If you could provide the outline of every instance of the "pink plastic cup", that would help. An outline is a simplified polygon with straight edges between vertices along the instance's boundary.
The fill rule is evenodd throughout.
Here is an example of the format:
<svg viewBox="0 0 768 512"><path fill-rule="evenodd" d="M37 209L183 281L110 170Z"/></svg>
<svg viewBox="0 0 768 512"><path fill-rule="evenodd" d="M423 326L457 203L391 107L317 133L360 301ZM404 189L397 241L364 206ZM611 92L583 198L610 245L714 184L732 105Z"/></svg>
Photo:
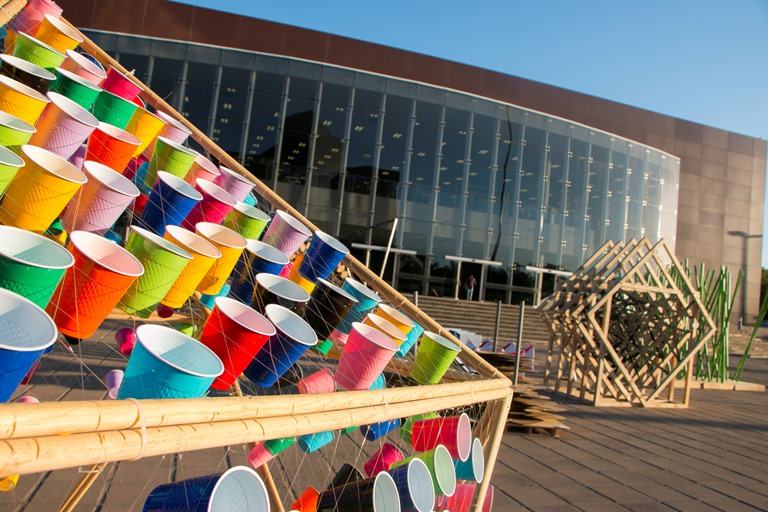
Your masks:
<svg viewBox="0 0 768 512"><path fill-rule="evenodd" d="M439 510L446 510L450 512L463 512L471 509L475 493L477 488L477 484L473 482L458 482L453 496L448 496L442 495L437 497L437 506ZM485 497L482 512L491 512L492 508L494 493L494 489L493 485L489 485Z"/></svg>
<svg viewBox="0 0 768 512"><path fill-rule="evenodd" d="M388 443L384 443L379 450L377 450L364 466L364 470L367 476L371 477L377 474L381 471L386 471L394 464L404 458L403 454L394 444Z"/></svg>
<svg viewBox="0 0 768 512"><path fill-rule="evenodd" d="M204 155L198 154L196 157L194 162L184 179L191 185L194 186L198 178L212 182L221 174L218 167L206 157Z"/></svg>
<svg viewBox="0 0 768 512"><path fill-rule="evenodd" d="M431 450L441 444L447 448L452 457L464 462L468 459L472 449L472 433L470 420L466 413L457 416L445 417L416 421L413 426L411 437L411 443L414 451L421 452Z"/></svg>
<svg viewBox="0 0 768 512"><path fill-rule="evenodd" d="M265 317L255 311L248 306L228 297L216 297L213 310L206 323L199 341L212 350L221 360L224 365L224 372L212 382L211 388L221 390L228 389L248 365L256 354L276 331L274 325Z"/></svg>
<svg viewBox="0 0 768 512"><path fill-rule="evenodd" d="M107 387L108 391L108 396L112 399L116 399L124 376L124 371L117 369L108 372L105 376L105 383Z"/></svg>
<svg viewBox="0 0 768 512"><path fill-rule="evenodd" d="M323 368L318 371L313 373L302 379L297 383L298 391L302 394L330 393L336 391L336 385L333 374L329 368Z"/></svg>
<svg viewBox="0 0 768 512"><path fill-rule="evenodd" d="M126 178L111 168L97 162L85 161L83 165L83 171L89 180L67 205L62 220L63 228L69 233L76 230L92 232L102 235L117 221L120 216L139 194L138 188Z"/></svg>
<svg viewBox="0 0 768 512"><path fill-rule="evenodd" d="M215 224L220 224L233 208L236 204L235 198L218 186L206 180L196 179L195 188L202 194L203 199L196 204L182 223L182 227L190 230L194 230L197 223L202 222L209 222Z"/></svg>
<svg viewBox="0 0 768 512"><path fill-rule="evenodd" d="M50 91L47 95L51 101L47 104L35 126L37 131L30 139L29 144L44 148L66 159L71 157L97 127L99 122L93 115L81 106L63 95Z"/></svg>
<svg viewBox="0 0 768 512"><path fill-rule="evenodd" d="M62 14L62 9L53 0L30 0L19 13L10 20L8 24L9 28L16 32L22 32L35 35L46 14L59 18Z"/></svg>
<svg viewBox="0 0 768 512"><path fill-rule="evenodd" d="M274 454L266 448L265 443L259 441L247 455L246 458L253 468L256 469L273 459L276 455Z"/></svg>
<svg viewBox="0 0 768 512"><path fill-rule="evenodd" d="M133 82L130 78L110 65L106 78L101 85L102 89L121 97L129 101L133 101L142 92L142 88L137 84Z"/></svg>
<svg viewBox="0 0 768 512"><path fill-rule="evenodd" d="M106 79L106 73L102 67L83 55L73 50L66 50L66 58L60 68L73 73L90 82L98 86Z"/></svg>
<svg viewBox="0 0 768 512"><path fill-rule="evenodd" d="M29 395L25 395L20 397L15 400L16 403L40 403L39 399L35 397Z"/></svg>
<svg viewBox="0 0 768 512"><path fill-rule="evenodd" d="M243 202L256 184L248 178L224 166L219 166L220 175L215 179L214 183L221 187L233 196L238 201Z"/></svg>
<svg viewBox="0 0 768 512"><path fill-rule="evenodd" d="M356 322L354 322L338 364L334 378L341 387L349 391L354 390L367 390L381 373L397 351L399 347L389 337L371 326Z"/></svg>
<svg viewBox="0 0 768 512"><path fill-rule="evenodd" d="M166 123L158 135L158 137L163 137L183 145L192 133L187 127L170 115L160 111L155 114ZM142 154L148 161L150 159L155 148L157 137L147 147Z"/></svg>
<svg viewBox="0 0 768 512"><path fill-rule="evenodd" d="M278 249L290 258L312 234L310 230L294 217L282 211L277 211L271 221L262 237L261 241Z"/></svg>

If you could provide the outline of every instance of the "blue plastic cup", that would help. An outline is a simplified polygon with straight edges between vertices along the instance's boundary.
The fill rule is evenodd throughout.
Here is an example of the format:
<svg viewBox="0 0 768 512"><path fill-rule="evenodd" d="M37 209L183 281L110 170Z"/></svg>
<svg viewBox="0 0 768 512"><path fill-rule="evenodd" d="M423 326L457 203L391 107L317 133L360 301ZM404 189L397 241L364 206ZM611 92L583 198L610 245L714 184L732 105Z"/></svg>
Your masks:
<svg viewBox="0 0 768 512"><path fill-rule="evenodd" d="M333 441L334 435L332 431L325 431L312 434L303 435L298 437L298 444L300 449L307 454L312 453Z"/></svg>
<svg viewBox="0 0 768 512"><path fill-rule="evenodd" d="M265 315L276 328L276 334L270 337L245 370L244 375L255 384L265 387L273 386L301 356L306 351L317 343L317 336L309 325L295 313L277 304L268 304L265 309Z"/></svg>
<svg viewBox="0 0 768 512"><path fill-rule="evenodd" d="M383 374L380 374L369 388L369 390L371 390L382 389L386 387L386 382L385 378Z"/></svg>
<svg viewBox="0 0 768 512"><path fill-rule="evenodd" d="M366 439L370 441L374 441L384 436L388 433L396 429L400 426L401 422L400 418L395 419L362 426L361 431Z"/></svg>
<svg viewBox="0 0 768 512"><path fill-rule="evenodd" d="M482 482L484 476L485 464L485 459L482 444L478 438L474 438L473 441L470 455L466 461L462 461L459 459L453 459L453 463L456 471L456 478L459 480L465 480L474 481L478 483Z"/></svg>
<svg viewBox="0 0 768 512"><path fill-rule="evenodd" d="M202 343L172 328L159 325L145 324L136 328L137 342L130 356L118 395L119 399L130 398L141 399L164 398L193 398L202 397L209 388L214 379L223 373L224 367L218 356Z"/></svg>
<svg viewBox="0 0 768 512"><path fill-rule="evenodd" d="M183 180L165 171L158 171L158 177L151 191L138 221L138 225L160 236L164 235L166 225L179 225L197 203L203 199L202 194Z"/></svg>
<svg viewBox="0 0 768 512"><path fill-rule="evenodd" d="M202 305L208 309L211 310L215 307L215 299L220 296L228 296L230 289L230 285L231 284L227 283L223 285L221 290L217 294L213 295L202 294L199 300Z"/></svg>
<svg viewBox="0 0 768 512"><path fill-rule="evenodd" d="M403 358L414 345L424 332L424 328L418 324L414 323L414 327L408 333L405 341L401 344L399 349L396 353L394 357L397 358Z"/></svg>
<svg viewBox="0 0 768 512"><path fill-rule="evenodd" d="M317 230L302 260L299 271L302 275L314 283L319 279L327 279L349 252L348 248L339 241L324 232Z"/></svg>
<svg viewBox="0 0 768 512"><path fill-rule="evenodd" d="M0 402L7 402L16 389L44 351L56 341L58 333L55 323L45 311L33 302L11 291L0 288Z"/></svg>
<svg viewBox="0 0 768 512"><path fill-rule="evenodd" d="M362 322L367 314L373 310L381 301L380 297L377 293L361 283L351 278L347 278L344 283L342 289L348 293L358 301L353 305L338 325L336 330L345 334L349 333L354 322Z"/></svg>
<svg viewBox="0 0 768 512"><path fill-rule="evenodd" d="M243 303L250 305L252 300L256 276L261 273L276 275L288 264L289 260L282 252L267 244L256 240L247 239L247 245L233 270L230 296Z"/></svg>
<svg viewBox="0 0 768 512"><path fill-rule="evenodd" d="M432 510L435 503L436 496L432 477L426 464L421 459L413 459L407 463L387 470L387 471L393 478L401 504L402 510L414 510L420 512L428 512Z"/></svg>
<svg viewBox="0 0 768 512"><path fill-rule="evenodd" d="M317 505L317 512L363 511L388 512L401 512L400 501L394 481L388 473L380 472L376 476L364 479L352 481L342 485L330 488L319 495Z"/></svg>
<svg viewBox="0 0 768 512"><path fill-rule="evenodd" d="M143 512L195 511L204 512L230 512L234 510L249 512L262 512L270 509L269 497L264 483L254 470L245 466L236 466L223 473L199 477L161 485L155 488L145 500Z"/></svg>

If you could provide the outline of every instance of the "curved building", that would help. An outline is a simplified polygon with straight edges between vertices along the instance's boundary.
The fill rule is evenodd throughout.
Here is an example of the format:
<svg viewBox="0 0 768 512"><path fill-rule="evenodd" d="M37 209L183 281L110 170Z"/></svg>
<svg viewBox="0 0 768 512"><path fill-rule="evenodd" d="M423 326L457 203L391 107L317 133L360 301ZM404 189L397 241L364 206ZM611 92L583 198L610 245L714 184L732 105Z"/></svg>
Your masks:
<svg viewBox="0 0 768 512"><path fill-rule="evenodd" d="M463 297L460 284L472 272L478 279L477 299L536 302L563 273L575 269L605 241L647 237L653 242L665 237L681 258L746 268L747 283L741 309L756 312L760 265L760 240L765 172L765 142L538 83L425 56L307 30L170 2L145 0L127 5L110 0L62 0L65 16L206 133L209 137L319 226L351 246L354 253L378 270L393 227L395 250L384 275L401 291Z"/></svg>

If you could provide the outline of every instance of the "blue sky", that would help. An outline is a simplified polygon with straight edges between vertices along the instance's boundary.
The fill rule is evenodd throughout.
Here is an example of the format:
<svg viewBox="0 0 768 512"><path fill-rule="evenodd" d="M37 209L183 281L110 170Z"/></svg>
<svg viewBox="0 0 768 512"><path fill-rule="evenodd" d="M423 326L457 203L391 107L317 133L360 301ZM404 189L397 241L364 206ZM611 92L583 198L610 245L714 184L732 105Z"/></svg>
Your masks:
<svg viewBox="0 0 768 512"><path fill-rule="evenodd" d="M531 79L747 135L768 139L768 0L481 0L474 2L454 0L391 0L384 2L353 0L272 0L184 0L185 3L266 19L427 54ZM768 268L768 236L764 238L763 266Z"/></svg>

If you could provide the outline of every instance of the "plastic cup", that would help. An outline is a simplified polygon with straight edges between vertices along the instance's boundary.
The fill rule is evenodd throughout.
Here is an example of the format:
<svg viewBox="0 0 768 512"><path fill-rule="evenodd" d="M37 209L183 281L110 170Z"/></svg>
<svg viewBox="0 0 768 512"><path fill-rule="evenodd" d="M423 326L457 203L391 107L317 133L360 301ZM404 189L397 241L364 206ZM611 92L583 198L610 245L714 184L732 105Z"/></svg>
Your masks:
<svg viewBox="0 0 768 512"><path fill-rule="evenodd" d="M435 503L435 493L431 475L425 463L419 459L413 459L407 463L387 470L395 484L400 501L403 510L414 510L418 512L428 512L432 510Z"/></svg>
<svg viewBox="0 0 768 512"><path fill-rule="evenodd" d="M35 125L43 110L50 100L44 95L34 89L6 76L0 76L0 111L6 112L31 125Z"/></svg>
<svg viewBox="0 0 768 512"><path fill-rule="evenodd" d="M441 443L447 448L452 457L465 461L469 458L472 448L472 434L470 421L465 412L458 416L442 417L431 419L420 420L413 423L411 441L414 450L418 452L431 450Z"/></svg>
<svg viewBox="0 0 768 512"><path fill-rule="evenodd" d="M437 502L439 508L450 511L461 511L470 510L474 501L474 496L477 488L477 484L473 482L458 482L455 493L451 496L439 496ZM491 512L493 503L494 489L493 485L489 485L481 512Z"/></svg>
<svg viewBox="0 0 768 512"><path fill-rule="evenodd" d="M313 329L320 340L326 340L338 325L344 316L357 301L349 294L341 288L323 279L319 279L306 306L302 311L303 318Z"/></svg>
<svg viewBox="0 0 768 512"><path fill-rule="evenodd" d="M107 123L100 122L98 126L89 138L87 146L86 159L101 163L111 168L120 173L124 171L131 159L135 149L140 143L138 138L122 129Z"/></svg>
<svg viewBox="0 0 768 512"><path fill-rule="evenodd" d="M368 441L374 441L386 435L400 426L401 421L398 417L396 419L384 421L362 426L361 428L361 432Z"/></svg>
<svg viewBox="0 0 768 512"><path fill-rule="evenodd" d="M134 151L133 158L138 157L157 136L161 130L165 123L161 118L145 109L147 108L137 107L124 129L138 138L141 142Z"/></svg>
<svg viewBox="0 0 768 512"><path fill-rule="evenodd" d="M221 474L200 477L161 485L155 488L145 500L143 511L168 512L181 510L219 512L230 512L235 510L243 512L268 512L270 508L269 496L263 481L254 470L245 466L236 466Z"/></svg>
<svg viewBox="0 0 768 512"><path fill-rule="evenodd" d="M22 157L25 163L7 189L0 210L0 223L43 234L59 215L69 201L87 180L85 174L61 157L44 149L25 144L22 148Z"/></svg>
<svg viewBox="0 0 768 512"><path fill-rule="evenodd" d="M409 444L411 443L413 424L417 421L428 419L439 418L439 414L432 412L416 415L406 418L403 424L399 430L399 434L405 443Z"/></svg>
<svg viewBox="0 0 768 512"><path fill-rule="evenodd" d="M311 234L308 228L292 216L282 211L277 211L263 235L261 241L273 246L290 258L304 243Z"/></svg>
<svg viewBox="0 0 768 512"><path fill-rule="evenodd" d="M25 164L24 160L18 155L6 147L0 147L0 198L4 194L10 184L18 173L19 169Z"/></svg>
<svg viewBox="0 0 768 512"><path fill-rule="evenodd" d="M130 78L113 67L109 66L106 78L101 85L104 90L112 93L133 103L142 91L141 87L130 79Z"/></svg>
<svg viewBox="0 0 768 512"><path fill-rule="evenodd" d="M339 361L335 374L335 380L341 387L347 390L367 390L392 358L397 349L397 345L387 336L374 328L356 321L353 325Z"/></svg>
<svg viewBox="0 0 768 512"><path fill-rule="evenodd" d="M349 334L353 322L362 322L368 313L376 307L381 301L380 296L375 292L361 283L351 278L347 278L344 283L343 288L346 292L357 300L357 303L352 306L347 314L342 319L336 329L343 334Z"/></svg>
<svg viewBox="0 0 768 512"><path fill-rule="evenodd" d="M24 8L9 21L8 27L16 32L24 32L32 34L36 33L45 15L50 14L56 17L60 17L62 13L62 8L57 5L53 0L29 0Z"/></svg>
<svg viewBox="0 0 768 512"><path fill-rule="evenodd" d="M98 87L106 77L106 71L98 64L92 60L81 54L72 50L65 51L66 58L59 68L80 76Z"/></svg>
<svg viewBox="0 0 768 512"><path fill-rule="evenodd" d="M219 166L220 175L215 178L215 183L233 196L238 201L242 202L250 193L256 183L246 176L240 174L224 166Z"/></svg>
<svg viewBox="0 0 768 512"><path fill-rule="evenodd" d="M214 301L216 297L223 296L228 296L230 286L227 282L217 294L211 295L201 294L199 301L201 305L210 310L212 310L215 304Z"/></svg>
<svg viewBox="0 0 768 512"><path fill-rule="evenodd" d="M471 453L466 461L462 461L458 459L453 459L457 479L462 480L472 480L478 483L482 482L484 476L485 464L485 458L482 444L478 438L474 438L472 442Z"/></svg>
<svg viewBox="0 0 768 512"><path fill-rule="evenodd" d="M298 389L301 394L331 393L336 391L336 385L333 374L329 368L323 368L315 372L300 380L297 385Z"/></svg>
<svg viewBox="0 0 768 512"><path fill-rule="evenodd" d="M39 399L33 396L27 395L25 395L20 397L15 400L16 403L40 403Z"/></svg>
<svg viewBox="0 0 768 512"><path fill-rule="evenodd" d="M442 378L456 357L461 351L460 346L435 333L429 332L425 332L422 336L420 341L411 375L414 380L423 385L438 383Z"/></svg>
<svg viewBox="0 0 768 512"><path fill-rule="evenodd" d="M56 76L56 80L51 86L50 91L56 92L67 97L82 107L89 110L91 109L101 91L101 88L84 78L61 68L57 68L53 71Z"/></svg>
<svg viewBox="0 0 768 512"><path fill-rule="evenodd" d="M358 511L367 510L377 512L399 512L401 508L398 490L392 477L385 471L375 476L365 479L351 481L343 485L330 488L319 495L316 507L311 512L348 511Z"/></svg>
<svg viewBox="0 0 768 512"><path fill-rule="evenodd" d="M224 365L224 372L213 381L212 388L221 390L228 389L235 381L270 337L276 334L276 329L266 318L238 301L225 297L216 297L215 306L204 327L200 341L218 355Z"/></svg>
<svg viewBox="0 0 768 512"><path fill-rule="evenodd" d="M53 73L37 65L23 59L10 55L4 54L0 56L0 74L10 77L31 88L43 94L47 93L56 77Z"/></svg>
<svg viewBox="0 0 768 512"><path fill-rule="evenodd" d="M278 304L296 313L300 313L309 300L310 296L306 291L296 284L282 277L272 274L262 273L256 275L255 279L256 283L251 306L255 310L263 313L268 305L273 304Z"/></svg>
<svg viewBox="0 0 768 512"><path fill-rule="evenodd" d="M282 306L275 304L271 304L266 307L266 316L275 327L277 332L273 335L256 355L244 372L245 376L254 383L264 387L269 387L275 384L300 357L308 349L317 343L317 339L313 331L299 316Z"/></svg>
<svg viewBox="0 0 768 512"><path fill-rule="evenodd" d="M163 137L179 144L184 144L187 139L192 133L186 126L172 116L161 111L155 113L166 123L158 135L158 138ZM145 158L150 159L154 151L158 139L156 137L144 151L142 154Z"/></svg>
<svg viewBox="0 0 768 512"><path fill-rule="evenodd" d="M164 398L193 398L202 397L209 388L213 380L224 372L223 364L215 353L196 340L169 327L153 324L144 324L136 328L137 342L130 356L118 397L122 399L127 398L143 399Z"/></svg>
<svg viewBox="0 0 768 512"><path fill-rule="evenodd" d="M224 221L224 225L238 232L247 239L259 240L263 232L270 220L269 215L255 207L246 204L242 202L237 202L234 208L226 217Z"/></svg>
<svg viewBox="0 0 768 512"><path fill-rule="evenodd" d="M0 145L12 149L16 154L20 154L20 146L27 143L36 130L32 125L13 115L6 112L0 111Z"/></svg>
<svg viewBox="0 0 768 512"><path fill-rule="evenodd" d="M414 324L413 328L409 332L405 341L403 342L395 356L397 358L403 358L410 350L415 344L417 340L421 337L424 332L424 328L418 324Z"/></svg>
<svg viewBox="0 0 768 512"><path fill-rule="evenodd" d="M246 240L240 235L226 227L207 222L199 222L194 226L195 232L210 242L221 252L222 256L216 260L198 286L197 290L204 294L213 295L218 293L223 287L247 244Z"/></svg>
<svg viewBox="0 0 768 512"><path fill-rule="evenodd" d="M314 282L320 279L327 279L350 251L341 242L327 234L318 230L315 234L302 260L299 270L302 275Z"/></svg>
<svg viewBox="0 0 768 512"><path fill-rule="evenodd" d="M118 395L121 384L124 377L124 371L118 369L116 370L110 370L105 376L105 383L107 387L108 391L108 396L112 399L116 399Z"/></svg>
<svg viewBox="0 0 768 512"><path fill-rule="evenodd" d="M228 193L213 183L200 179L196 180L195 188L202 194L203 198L192 210L183 222L182 226L188 229L192 229L198 222L207 222L215 224L221 224L224 219L232 210L236 204L236 200Z"/></svg>
<svg viewBox="0 0 768 512"><path fill-rule="evenodd" d="M138 278L135 284L131 286L120 300L118 307L124 311L142 318L148 318L168 292L192 257L188 252L174 244L142 228L135 226L131 226L125 248L137 258L145 268L145 274Z"/></svg>
<svg viewBox="0 0 768 512"><path fill-rule="evenodd" d="M68 336L81 339L86 339L93 335L103 321L113 309L126 291L144 271L142 264L126 250L114 243L95 234L81 231L76 231L70 234L70 242L68 248L74 257L75 263L66 273L48 306L47 311L54 320L60 332Z"/></svg>
<svg viewBox="0 0 768 512"><path fill-rule="evenodd" d="M18 35L15 46L13 50L13 55L22 59L26 60L43 68L50 70L54 69L60 66L66 58L65 54L57 50L49 45L21 31Z"/></svg>
<svg viewBox="0 0 768 512"><path fill-rule="evenodd" d="M406 336L395 325L381 317L369 312L366 316L363 322L366 325L373 327L382 332L392 339L398 347L406 340Z"/></svg>
<svg viewBox="0 0 768 512"><path fill-rule="evenodd" d="M333 431L323 431L318 433L303 435L298 437L297 443L301 451L308 454L312 453L329 444L333 441L334 437Z"/></svg>
<svg viewBox="0 0 768 512"><path fill-rule="evenodd" d="M434 449L416 454L393 464L394 467L405 464L414 459L420 459L426 464L432 478L436 495L442 495L449 496L453 495L456 489L457 480L452 457L444 445L438 445Z"/></svg>
<svg viewBox="0 0 768 512"><path fill-rule="evenodd" d="M291 506L291 509L297 512L318 512L318 506L319 494L317 490L310 486L302 494Z"/></svg>
<svg viewBox="0 0 768 512"><path fill-rule="evenodd" d="M57 16L46 14L39 26L35 34L36 38L42 42L47 44L59 52L63 53L69 50L74 50L77 46L83 42L83 38L71 27Z"/></svg>
<svg viewBox="0 0 768 512"><path fill-rule="evenodd" d="M55 92L49 92L50 103L46 106L36 124L37 132L30 138L30 144L46 149L66 159L70 158L86 140L99 124L98 120L84 108L70 99Z"/></svg>
<svg viewBox="0 0 768 512"><path fill-rule="evenodd" d="M400 311L386 304L379 304L374 313L376 315L388 321L399 329L403 334L407 336L415 324L413 321Z"/></svg>
<svg viewBox="0 0 768 512"><path fill-rule="evenodd" d="M221 257L221 252L203 237L178 226L169 226L165 230L164 238L187 251L193 258L186 266L171 288L160 303L172 308L180 308L193 293L216 260Z"/></svg>
<svg viewBox="0 0 768 512"><path fill-rule="evenodd" d="M117 127L124 130L138 107L135 103L106 90L102 90L97 97L93 107L93 115L100 121Z"/></svg>
<svg viewBox="0 0 768 512"><path fill-rule="evenodd" d="M388 470L394 464L404 458L404 456L400 449L395 445L391 443L384 443L364 465L364 470L367 476L371 477L379 473L379 472Z"/></svg>
<svg viewBox="0 0 768 512"><path fill-rule="evenodd" d="M0 226L0 287L14 292L26 298L42 308L46 307L66 272L74 263L74 258L64 247L43 236L10 226Z"/></svg>
<svg viewBox="0 0 768 512"><path fill-rule="evenodd" d="M158 235L163 236L168 225L178 226L198 202L202 200L202 195L193 187L179 178L163 171L159 171L157 179L148 197L138 221L138 225Z"/></svg>
<svg viewBox="0 0 768 512"><path fill-rule="evenodd" d="M144 181L146 187L151 188L156 180L158 170L163 170L183 180L191 168L198 154L193 150L162 136L158 136L156 144L150 160L148 169Z"/></svg>
<svg viewBox="0 0 768 512"><path fill-rule="evenodd" d="M58 334L54 322L45 311L31 301L9 290L0 289L0 402L7 402L17 387L44 351L55 342Z"/></svg>
<svg viewBox="0 0 768 512"><path fill-rule="evenodd" d="M208 181L213 182L220 174L218 167L206 157L203 155L198 153L195 157L195 159L186 176L185 181L194 186L198 178Z"/></svg>
<svg viewBox="0 0 768 512"><path fill-rule="evenodd" d="M343 486L351 482L361 480L365 478L363 474L353 465L345 462L337 473L336 473L328 487L328 489Z"/></svg>
<svg viewBox="0 0 768 512"><path fill-rule="evenodd" d="M233 272L231 284L230 296L246 304L251 305L254 290L256 283L256 275L261 273L278 274L288 262L288 258L282 253L273 247L253 239L246 239L246 248L238 260Z"/></svg>

